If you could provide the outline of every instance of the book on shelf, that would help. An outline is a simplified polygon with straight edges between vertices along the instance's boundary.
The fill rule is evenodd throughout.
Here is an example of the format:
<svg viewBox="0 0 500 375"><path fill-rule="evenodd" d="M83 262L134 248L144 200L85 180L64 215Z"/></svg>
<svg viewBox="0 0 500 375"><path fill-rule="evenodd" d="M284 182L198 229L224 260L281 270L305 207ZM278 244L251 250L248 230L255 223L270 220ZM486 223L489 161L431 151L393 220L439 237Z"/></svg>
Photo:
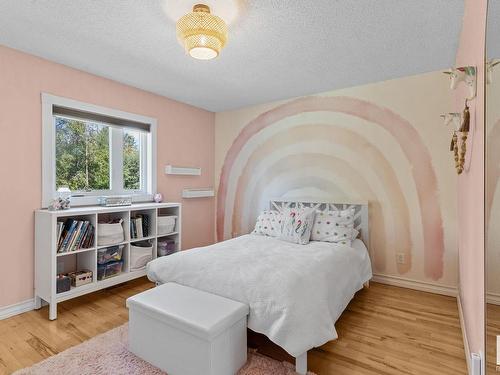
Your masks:
<svg viewBox="0 0 500 375"><path fill-rule="evenodd" d="M139 238L143 238L142 217L139 217L135 219L135 223L137 231L137 237Z"/></svg>
<svg viewBox="0 0 500 375"><path fill-rule="evenodd" d="M150 235L149 230L149 215L143 215L142 218L142 223L143 235L144 237L148 237Z"/></svg>
<svg viewBox="0 0 500 375"><path fill-rule="evenodd" d="M149 236L149 216L145 214L137 214L131 218L130 223L130 233L132 239L140 239Z"/></svg>
<svg viewBox="0 0 500 375"><path fill-rule="evenodd" d="M58 246L59 246L64 226L64 222L57 222L57 241L56 239Z"/></svg>
<svg viewBox="0 0 500 375"><path fill-rule="evenodd" d="M70 218L64 222L60 222L62 225L60 231L60 236L58 233L57 248L57 252L59 253L75 251L81 249L93 247L94 237L94 226L89 221L83 220L77 220ZM58 229L60 225L58 222Z"/></svg>
<svg viewBox="0 0 500 375"><path fill-rule="evenodd" d="M65 248L66 249L72 233L73 233L74 227L76 225L76 221L74 219L70 218L65 223L65 227L63 232L62 243L60 248L60 252L64 252Z"/></svg>

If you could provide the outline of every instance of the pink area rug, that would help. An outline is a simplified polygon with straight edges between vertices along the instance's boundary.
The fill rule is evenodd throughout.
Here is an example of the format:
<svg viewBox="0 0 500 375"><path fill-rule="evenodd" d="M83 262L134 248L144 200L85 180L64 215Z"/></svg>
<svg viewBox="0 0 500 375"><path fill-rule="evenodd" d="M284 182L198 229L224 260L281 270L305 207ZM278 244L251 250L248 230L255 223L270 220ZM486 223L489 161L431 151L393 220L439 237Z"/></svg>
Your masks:
<svg viewBox="0 0 500 375"><path fill-rule="evenodd" d="M59 375L95 375L99 374L112 375L166 375L161 370L144 361L128 351L128 325L125 324L51 357L31 367L17 371L13 375L40 375L44 374ZM280 362L253 352L249 351L247 364L239 371L237 375L262 375L266 374L277 375L289 375L296 374L292 365L286 362ZM308 375L315 375L309 371Z"/></svg>

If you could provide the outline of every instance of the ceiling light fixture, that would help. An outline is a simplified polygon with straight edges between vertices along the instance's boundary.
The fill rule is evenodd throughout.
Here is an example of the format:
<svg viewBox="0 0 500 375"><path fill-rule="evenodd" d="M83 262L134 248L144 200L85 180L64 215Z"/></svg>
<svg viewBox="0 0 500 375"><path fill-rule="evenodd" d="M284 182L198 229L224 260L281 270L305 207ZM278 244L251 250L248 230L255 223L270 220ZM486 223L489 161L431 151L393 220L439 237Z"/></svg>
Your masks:
<svg viewBox="0 0 500 375"><path fill-rule="evenodd" d="M194 58L204 60L212 59L218 56L221 50L227 42L228 34L226 23L220 18L211 14L209 6L202 4L198 4L193 6L193 12L186 14L177 21L176 27L178 40L184 47L187 53Z"/></svg>

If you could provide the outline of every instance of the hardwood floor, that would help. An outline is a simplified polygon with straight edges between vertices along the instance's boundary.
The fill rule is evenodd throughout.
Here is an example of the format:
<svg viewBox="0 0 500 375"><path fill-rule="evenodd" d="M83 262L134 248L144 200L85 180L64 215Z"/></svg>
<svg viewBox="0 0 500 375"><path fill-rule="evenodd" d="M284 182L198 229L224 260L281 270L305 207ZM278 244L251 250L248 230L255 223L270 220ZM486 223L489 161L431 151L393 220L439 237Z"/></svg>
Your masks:
<svg viewBox="0 0 500 375"><path fill-rule="evenodd" d="M500 305L487 304L487 319L486 330L487 336L486 340L487 364L487 374L494 374L497 372L496 367L496 339L496 335L500 335Z"/></svg>
<svg viewBox="0 0 500 375"><path fill-rule="evenodd" d="M372 283L369 289L360 291L336 324L339 339L308 352L309 369L319 375L326 374L379 374L412 374L425 375L466 374L466 366L456 302L454 298ZM145 279L139 279L126 284L61 303L56 321L49 321L47 307L0 321L0 374L8 374L20 368L29 366L41 360L124 323L128 320L128 312L124 303L126 298L153 286ZM273 348L263 343L259 350L273 354Z"/></svg>

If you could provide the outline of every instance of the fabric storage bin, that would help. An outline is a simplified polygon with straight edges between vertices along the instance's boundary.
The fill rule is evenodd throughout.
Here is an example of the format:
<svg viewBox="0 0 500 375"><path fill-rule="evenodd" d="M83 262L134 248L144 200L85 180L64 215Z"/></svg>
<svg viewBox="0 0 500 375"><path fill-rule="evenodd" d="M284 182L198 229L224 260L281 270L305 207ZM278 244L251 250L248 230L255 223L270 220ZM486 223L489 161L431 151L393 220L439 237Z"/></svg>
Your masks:
<svg viewBox="0 0 500 375"><path fill-rule="evenodd" d="M103 280L111 277L116 276L122 272L123 265L123 261L118 261L116 262L112 262L101 265L98 265L98 272L97 279L99 280Z"/></svg>
<svg viewBox="0 0 500 375"><path fill-rule="evenodd" d="M97 251L97 263L101 265L112 261L119 261L123 258L122 257L124 245L118 245L120 246L115 246L99 249Z"/></svg>
<svg viewBox="0 0 500 375"><path fill-rule="evenodd" d="M130 270L138 270L144 268L148 262L152 260L152 252L153 248L152 244L146 241L141 242L137 242L130 245Z"/></svg>
<svg viewBox="0 0 500 375"><path fill-rule="evenodd" d="M115 245L120 243L124 241L124 230L121 221L118 223L98 223L98 246Z"/></svg>
<svg viewBox="0 0 500 375"><path fill-rule="evenodd" d="M176 224L177 216L158 216L157 219L157 234L160 235L168 234L174 232Z"/></svg>
<svg viewBox="0 0 500 375"><path fill-rule="evenodd" d="M71 278L66 275L61 274L57 276L56 283L56 293L62 293L70 290L71 288Z"/></svg>
<svg viewBox="0 0 500 375"><path fill-rule="evenodd" d="M175 240L171 239L165 239L163 240L158 240L158 245L157 254L159 257L169 255L175 252L176 252L176 245Z"/></svg>

